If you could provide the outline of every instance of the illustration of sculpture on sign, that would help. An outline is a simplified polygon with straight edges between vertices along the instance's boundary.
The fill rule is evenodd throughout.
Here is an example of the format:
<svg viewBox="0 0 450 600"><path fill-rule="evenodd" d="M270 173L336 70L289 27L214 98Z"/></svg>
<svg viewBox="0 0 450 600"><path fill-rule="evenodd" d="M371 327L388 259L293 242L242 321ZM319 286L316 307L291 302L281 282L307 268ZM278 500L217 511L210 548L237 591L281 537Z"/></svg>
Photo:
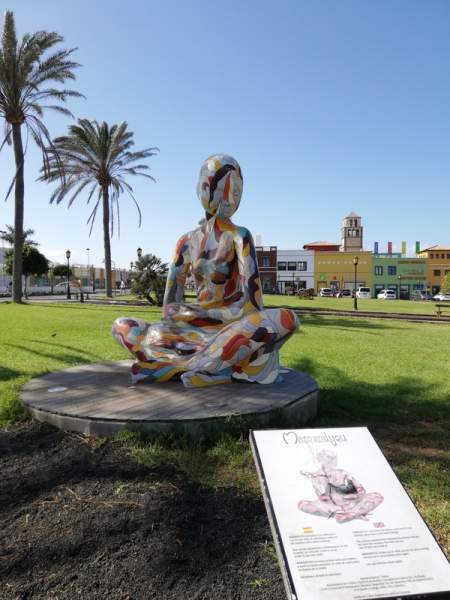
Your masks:
<svg viewBox="0 0 450 600"><path fill-rule="evenodd" d="M315 460L320 466L320 470L313 472L300 472L304 476L310 478L317 500L299 500L298 509L309 514L335 519L339 524L356 519L368 520L366 516L384 501L383 496L377 492L367 492L359 481L345 470L337 468L337 454L333 451L324 449L315 454Z"/></svg>
<svg viewBox="0 0 450 600"><path fill-rule="evenodd" d="M218 154L207 159L201 167L197 193L205 211L205 217L196 228L179 238L167 279L162 321L151 324L139 319L123 317L114 322L112 330L115 339L135 356L136 360L132 367L132 379L134 383L181 380L187 388L241 381L268 384L281 380L279 373L279 349L298 327L297 316L289 309L264 309L255 249L249 229L233 224L231 217L239 207L243 186L243 179L239 164L230 156ZM185 281L190 273L194 276L197 292L196 303L183 303Z"/></svg>

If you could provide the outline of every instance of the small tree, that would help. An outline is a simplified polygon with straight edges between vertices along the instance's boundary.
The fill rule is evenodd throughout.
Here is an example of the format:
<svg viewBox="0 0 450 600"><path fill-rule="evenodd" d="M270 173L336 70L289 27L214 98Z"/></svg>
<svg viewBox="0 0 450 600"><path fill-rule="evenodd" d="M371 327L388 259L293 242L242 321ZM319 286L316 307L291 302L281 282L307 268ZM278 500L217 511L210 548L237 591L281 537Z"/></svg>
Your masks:
<svg viewBox="0 0 450 600"><path fill-rule="evenodd" d="M163 302L166 278L168 268L167 264L162 262L161 259L151 254L145 254L135 264L135 270L132 279L132 292L137 295L145 297L149 303L153 305L162 306Z"/></svg>
<svg viewBox="0 0 450 600"><path fill-rule="evenodd" d="M441 287L440 291L445 294L450 294L450 272L449 272L444 275L444 276L442 280Z"/></svg>
<svg viewBox="0 0 450 600"><path fill-rule="evenodd" d="M33 246L23 246L22 255L22 271L25 278L24 295L27 296L27 280L30 275L39 276L46 274L49 268L49 260ZM5 252L5 261L7 274L12 275L13 271L14 252L11 248Z"/></svg>
<svg viewBox="0 0 450 600"><path fill-rule="evenodd" d="M58 264L53 267L53 275L56 277L71 277L73 273L72 269L67 267L67 265L62 264Z"/></svg>

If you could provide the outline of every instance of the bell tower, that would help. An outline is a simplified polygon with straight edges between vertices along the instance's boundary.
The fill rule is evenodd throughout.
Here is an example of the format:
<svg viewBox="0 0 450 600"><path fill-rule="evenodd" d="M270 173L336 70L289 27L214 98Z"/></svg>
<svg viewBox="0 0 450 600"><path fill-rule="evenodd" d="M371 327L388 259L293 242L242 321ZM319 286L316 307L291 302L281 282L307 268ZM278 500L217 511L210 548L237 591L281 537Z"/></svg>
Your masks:
<svg viewBox="0 0 450 600"><path fill-rule="evenodd" d="M352 211L351 213L344 218L342 222L341 233L341 244L340 251L355 252L363 250L363 228L361 222L361 217Z"/></svg>

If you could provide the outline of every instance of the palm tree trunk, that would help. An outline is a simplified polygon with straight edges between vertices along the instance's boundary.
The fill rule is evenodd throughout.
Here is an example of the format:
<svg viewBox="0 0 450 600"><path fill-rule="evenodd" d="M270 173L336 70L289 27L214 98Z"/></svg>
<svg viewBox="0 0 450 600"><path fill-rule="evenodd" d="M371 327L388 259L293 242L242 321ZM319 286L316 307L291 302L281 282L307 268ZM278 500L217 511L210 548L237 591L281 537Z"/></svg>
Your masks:
<svg viewBox="0 0 450 600"><path fill-rule="evenodd" d="M21 133L21 124L13 122L12 127L13 141L16 169L15 192L15 209L14 232L13 276L13 302L18 303L22 303L22 262L23 240L24 202L24 157Z"/></svg>
<svg viewBox="0 0 450 600"><path fill-rule="evenodd" d="M110 213L109 212L109 191L107 186L104 186L102 190L103 202L103 227L104 241L105 263L106 294L108 298L112 298L112 288L111 265L111 250L109 228Z"/></svg>

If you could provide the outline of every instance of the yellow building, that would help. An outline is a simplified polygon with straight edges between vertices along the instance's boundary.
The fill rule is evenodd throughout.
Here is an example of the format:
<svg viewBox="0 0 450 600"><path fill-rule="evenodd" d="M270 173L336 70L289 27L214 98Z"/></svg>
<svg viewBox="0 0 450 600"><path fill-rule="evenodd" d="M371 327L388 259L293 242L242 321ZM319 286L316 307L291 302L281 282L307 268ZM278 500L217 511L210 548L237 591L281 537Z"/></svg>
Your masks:
<svg viewBox="0 0 450 600"><path fill-rule="evenodd" d="M314 257L314 278L316 292L325 287L337 290L346 288L353 290L355 283L355 269L353 260L356 255L358 258L356 287L367 287L371 288L372 280L372 253L369 251L345 252L341 251L316 251Z"/></svg>
<svg viewBox="0 0 450 600"><path fill-rule="evenodd" d="M440 246L436 245L422 250L418 253L418 258L427 258L427 284L433 294L438 292L442 284L443 277L450 272L450 246Z"/></svg>

